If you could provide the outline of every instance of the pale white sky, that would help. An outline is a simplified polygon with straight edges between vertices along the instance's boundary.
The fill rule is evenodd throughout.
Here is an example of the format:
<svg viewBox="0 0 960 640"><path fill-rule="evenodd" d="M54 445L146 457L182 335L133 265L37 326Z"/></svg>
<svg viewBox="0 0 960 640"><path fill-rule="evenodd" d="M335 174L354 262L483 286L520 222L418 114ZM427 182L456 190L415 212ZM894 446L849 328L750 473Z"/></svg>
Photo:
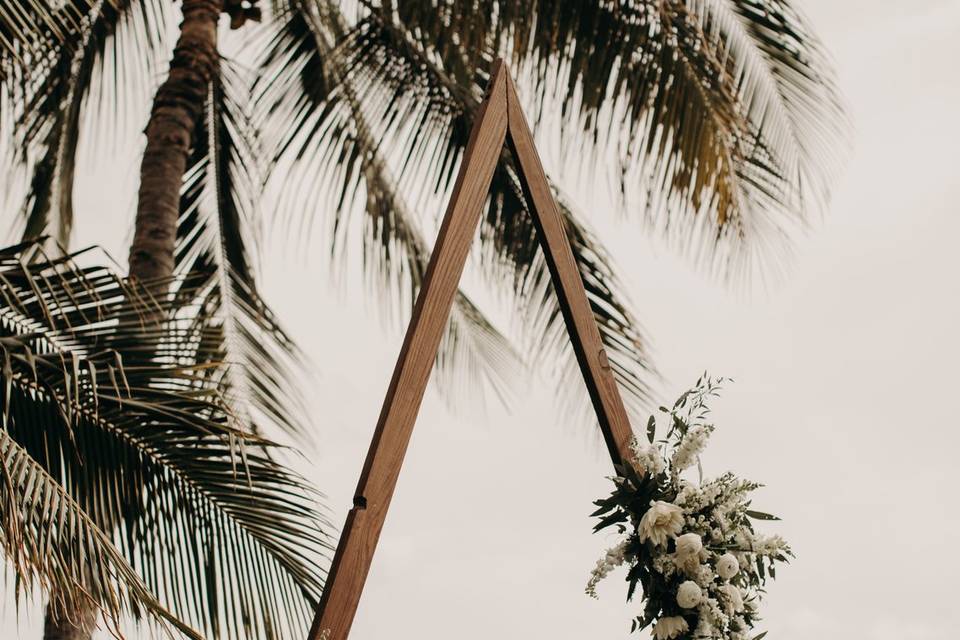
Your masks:
<svg viewBox="0 0 960 640"><path fill-rule="evenodd" d="M655 348L669 399L705 370L737 379L714 406L718 430L703 462L710 476L728 469L766 484L755 504L784 518L775 529L791 541L798 557L770 587L762 626L776 639L938 640L955 637L960 618L957 594L960 472L955 459L960 437L954 406L958 380L960 307L957 149L960 145L960 88L955 67L960 56L960 1L804 0L802 4L834 55L855 125L853 152L828 213L798 245L789 275L769 292L732 292L706 279L658 243L646 240L632 225L616 225L600 208L592 222L613 253ZM558 421L550 388L534 379L510 412L492 405L482 417L469 410L451 414L436 393L427 394L351 637L355 640L391 638L626 638L631 613L619 574L602 586L599 602L582 594L587 575L607 541L591 534L590 501L608 492L609 463L590 423L579 426ZM346 513L402 337L400 327L385 328L361 289L333 291L324 259L292 255L277 242L266 252L265 295L323 373L311 395L322 426L317 452L303 468L327 494L338 525ZM75 246L98 242L122 259L126 213L107 189L86 189L79 194L80 220ZM0 611L0 637L40 638L41 611L23 609L18 625L9 605ZM574 200L597 206L598 197L579 187ZM101 180L117 180L107 169L89 171ZM119 172L128 182L135 179L132 168Z"/></svg>

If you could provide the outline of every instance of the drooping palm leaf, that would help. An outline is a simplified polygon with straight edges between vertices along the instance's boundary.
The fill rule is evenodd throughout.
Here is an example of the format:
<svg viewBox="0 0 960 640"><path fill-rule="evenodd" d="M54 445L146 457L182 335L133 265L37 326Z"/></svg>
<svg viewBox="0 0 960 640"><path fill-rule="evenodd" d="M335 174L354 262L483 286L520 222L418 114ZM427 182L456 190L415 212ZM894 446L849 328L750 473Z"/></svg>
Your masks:
<svg viewBox="0 0 960 640"><path fill-rule="evenodd" d="M12 227L25 239L51 234L59 244L67 246L73 220L73 195L76 160L82 131L102 133L114 131L127 114L124 105L131 93L140 93L163 39L167 19L165 3L155 0L115 0L66 3L61 11L40 8L48 3L21 2L13 5L6 17L17 24L0 21L0 29L18 32L20 53L0 47L0 93L3 97L7 119L0 123L0 133L11 136L14 143L10 149L13 170L6 178L6 187L15 189L18 176L27 175L27 186L21 209L21 218ZM29 24L44 28L32 35L21 18L26 14L34 15Z"/></svg>
<svg viewBox="0 0 960 640"><path fill-rule="evenodd" d="M296 1L280 3L274 23L275 30L262 61L258 89L264 127L275 136L278 157L290 154L302 163L292 171L304 180L303 189L284 189L291 196L286 205L289 209L315 211L318 201L325 202L333 213L331 255L344 253L350 212L357 209L362 213L363 263L366 273L380 285L376 291L390 298L395 307L400 300L412 307L426 271L430 251L421 226L396 183L363 104L351 83L336 43L347 27L335 6ZM472 396L481 388L465 375L486 383L502 398L510 388L509 379L519 368L519 358L508 340L461 289L457 294L437 361L440 387L469 389Z"/></svg>
<svg viewBox="0 0 960 640"><path fill-rule="evenodd" d="M177 319L156 330L143 326L144 319L177 316L168 308L158 314L142 294L101 266L81 266L82 256L49 260L37 255L40 245L27 244L0 251L0 337L2 341L4 434L49 476L45 484L69 496L76 506L56 513L85 519L99 543L84 554L58 559L66 568L47 568L39 558L32 564L13 564L23 578L64 570L109 613L151 611L149 593L182 620L214 637L295 637L304 633L324 581L319 555L328 547L325 518L317 511L316 494L306 483L271 459L272 443L253 434L222 399L223 367L210 356L220 350L216 320L206 324ZM160 338L155 364L124 364L118 353L131 353L131 342L155 330ZM111 583L97 577L108 569L115 573L118 554L137 570L146 586L140 591L118 591L116 576ZM36 549L60 546L55 536L65 535L59 520L44 512L37 514ZM38 483L12 485L11 500L29 501ZM51 574L45 586L59 587L60 579ZM6 528L3 536L24 536L15 528Z"/></svg>
<svg viewBox="0 0 960 640"><path fill-rule="evenodd" d="M278 119L289 124L285 140L295 154L311 153L342 163L338 155L345 146L341 132L358 119L355 113L343 114L343 92L347 86L363 109L360 114L371 124L367 134L373 139L372 149L392 149L391 155L385 157L401 168L400 184L414 193L422 192L413 181L427 179L430 187L441 191L448 188L482 96L483 77L468 85L458 85L441 71L426 53L403 40L403 34L376 15L370 16L332 47L324 59L336 61L342 70L331 92L303 90L297 93L300 103ZM535 355L566 349L561 339L563 325L555 297L550 293L548 272L540 254L532 222L509 154L495 173L489 207L480 230L486 258L481 263L490 282L500 289L507 284L526 320L521 325ZM635 407L649 398L650 368L638 324L629 310L607 256L561 198L571 243L618 377ZM291 8L296 16L336 16L337 7L330 3L301 3ZM355 188L360 174L343 173L335 184L341 194ZM312 67L305 63L295 70L303 75ZM572 357L563 359L571 370L575 365ZM320 97L308 103L309 95Z"/></svg>
<svg viewBox="0 0 960 640"><path fill-rule="evenodd" d="M591 153L579 153L590 162L619 163L620 183L630 208L639 199L648 222L710 269L726 273L747 267L752 258L775 259L808 210L815 207L826 195L844 122L830 63L805 19L788 0L639 0L615 3L499 0L483 1L468 11L461 1L403 2L392 11L375 2L364 2L373 18L395 31L393 41L422 52L431 63L406 71L405 85L425 85L424 74L443 70L445 86L474 87L494 53L507 54L532 80L535 112L556 103L577 143Z"/></svg>
<svg viewBox="0 0 960 640"><path fill-rule="evenodd" d="M0 544L21 585L38 583L51 595L52 610L68 619L75 612L91 605L100 608L112 622L128 611L139 617L146 613L162 624L174 627L189 637L199 639L203 637L159 603L111 540L67 491L5 430L0 430Z"/></svg>
<svg viewBox="0 0 960 640"><path fill-rule="evenodd" d="M297 380L304 370L301 354L258 293L252 252L258 250L260 217L259 204L265 168L258 133L250 122L242 96L248 91L228 60L224 60L211 88L204 118L199 122L189 167L184 183L175 259L177 272L186 277L176 293L179 305L188 307L187 315L219 328L220 349L209 355L216 361L230 363L222 383L229 405L259 430L269 425L305 441L313 427Z"/></svg>
<svg viewBox="0 0 960 640"><path fill-rule="evenodd" d="M14 0L3 4L0 14L0 48L4 60L10 59L19 61L23 64L30 62L37 64L43 61L51 50L68 43L82 30L82 22L97 3L90 0L67 0L63 2L43 2L35 0Z"/></svg>

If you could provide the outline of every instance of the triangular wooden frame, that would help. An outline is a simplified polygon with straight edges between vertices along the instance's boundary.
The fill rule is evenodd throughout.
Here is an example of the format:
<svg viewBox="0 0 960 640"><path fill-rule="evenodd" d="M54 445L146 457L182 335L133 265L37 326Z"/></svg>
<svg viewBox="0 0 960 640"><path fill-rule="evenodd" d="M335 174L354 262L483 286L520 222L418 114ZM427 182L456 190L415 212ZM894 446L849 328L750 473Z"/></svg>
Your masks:
<svg viewBox="0 0 960 640"><path fill-rule="evenodd" d="M395 368L355 494L354 505L348 515L308 640L346 640L353 620L456 291L503 146L509 144L548 265L565 323L609 452L615 466L628 455L632 429L600 339L600 335L560 215L506 65L498 60L494 65L488 90L470 135L458 175Z"/></svg>

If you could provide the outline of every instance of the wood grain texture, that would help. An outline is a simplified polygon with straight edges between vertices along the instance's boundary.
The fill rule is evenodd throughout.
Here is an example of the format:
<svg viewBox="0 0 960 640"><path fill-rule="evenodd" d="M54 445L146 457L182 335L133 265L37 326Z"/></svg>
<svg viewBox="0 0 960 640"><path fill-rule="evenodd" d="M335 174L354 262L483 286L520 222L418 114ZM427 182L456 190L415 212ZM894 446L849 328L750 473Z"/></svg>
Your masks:
<svg viewBox="0 0 960 640"><path fill-rule="evenodd" d="M630 455L629 445L632 435L629 419L609 364L589 301L567 237L564 224L535 146L534 140L518 99L514 82L507 76L508 142L519 170L521 184L533 217L539 241L545 256L568 333L602 431L608 451L615 466Z"/></svg>
<svg viewBox="0 0 960 640"><path fill-rule="evenodd" d="M505 66L498 62L494 66L489 90L475 122L400 353L356 491L353 508L348 515L309 637L313 640L346 640L353 620L415 422L466 260L504 143L507 128L506 97L507 76Z"/></svg>

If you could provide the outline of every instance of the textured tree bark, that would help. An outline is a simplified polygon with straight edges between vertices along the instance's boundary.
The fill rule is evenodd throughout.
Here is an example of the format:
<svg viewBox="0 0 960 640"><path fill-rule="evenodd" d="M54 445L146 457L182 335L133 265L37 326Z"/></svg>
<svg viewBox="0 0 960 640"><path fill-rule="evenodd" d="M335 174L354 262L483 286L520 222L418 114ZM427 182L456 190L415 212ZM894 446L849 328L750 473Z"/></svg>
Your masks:
<svg viewBox="0 0 960 640"><path fill-rule="evenodd" d="M46 610L44 629L44 640L88 640L91 636L96 627L97 610L93 607L75 612L73 620L67 620L55 615L52 608L48 606Z"/></svg>
<svg viewBox="0 0 960 640"><path fill-rule="evenodd" d="M171 276L174 268L174 248L179 210L180 190L197 120L202 115L210 81L218 66L217 39L217 24L224 0L183 0L180 34L170 65L169 78L158 88L146 131L147 143L142 162L135 231L129 254L129 276L145 284Z"/></svg>
<svg viewBox="0 0 960 640"><path fill-rule="evenodd" d="M174 250L179 212L180 190L198 119L203 113L209 86L219 62L217 47L217 24L224 7L224 0L183 0L180 33L170 64L169 75L157 91L146 130L147 143L142 160L134 236L129 253L129 276L147 286L155 285L154 295L166 294L166 281L174 272ZM47 606L44 629L44 640L89 640L96 628L97 610L93 608L71 612L69 619L55 615L52 608Z"/></svg>

